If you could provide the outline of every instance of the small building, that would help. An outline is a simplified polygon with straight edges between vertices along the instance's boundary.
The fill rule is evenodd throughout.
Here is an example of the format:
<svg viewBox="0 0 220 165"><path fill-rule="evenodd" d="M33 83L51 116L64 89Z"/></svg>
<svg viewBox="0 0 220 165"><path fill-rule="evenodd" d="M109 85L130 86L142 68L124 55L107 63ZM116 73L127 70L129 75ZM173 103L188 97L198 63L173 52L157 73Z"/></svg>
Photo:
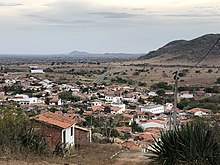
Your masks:
<svg viewBox="0 0 220 165"><path fill-rule="evenodd" d="M96 99L90 102L91 106L102 106L102 102L100 100Z"/></svg>
<svg viewBox="0 0 220 165"><path fill-rule="evenodd" d="M180 98L184 98L189 99L194 97L194 94L189 91L182 91L180 94Z"/></svg>
<svg viewBox="0 0 220 165"><path fill-rule="evenodd" d="M111 106L111 113L116 114L122 114L125 110L125 104L121 103L112 103Z"/></svg>
<svg viewBox="0 0 220 165"><path fill-rule="evenodd" d="M141 122L137 123L145 130L145 129L154 128L164 129L167 125L167 121L157 120L149 120L146 122Z"/></svg>
<svg viewBox="0 0 220 165"><path fill-rule="evenodd" d="M21 105L31 105L44 104L44 101L40 99L39 99L36 97L30 97L26 95L20 94L16 94L14 98L8 100L16 101L15 102Z"/></svg>
<svg viewBox="0 0 220 165"><path fill-rule="evenodd" d="M141 112L149 112L155 114L159 114L164 113L164 106L162 105L153 105L151 106L141 107Z"/></svg>
<svg viewBox="0 0 220 165"><path fill-rule="evenodd" d="M35 69L37 70L31 70L31 74L44 74L44 71L40 69Z"/></svg>
<svg viewBox="0 0 220 165"><path fill-rule="evenodd" d="M151 97L158 96L156 93L157 92L150 91L152 92L148 92L148 96L153 96Z"/></svg>
<svg viewBox="0 0 220 165"><path fill-rule="evenodd" d="M41 68L40 70L38 66L30 66L30 72L33 74L43 74L44 72Z"/></svg>
<svg viewBox="0 0 220 165"><path fill-rule="evenodd" d="M171 103L166 103L165 108L166 111L171 111L173 108L173 104Z"/></svg>
<svg viewBox="0 0 220 165"><path fill-rule="evenodd" d="M49 96L47 97L51 100L49 100L49 105L62 105L62 101L63 100L59 99L58 95L53 95L55 96Z"/></svg>
<svg viewBox="0 0 220 165"><path fill-rule="evenodd" d="M67 143L69 147L70 146L74 146L74 145L83 143L87 142L91 142L91 129L84 128L76 125L77 121L67 116L50 112L46 112L35 116L31 118L33 122L36 127L36 130L38 134L43 136L47 139L49 146L49 147L54 148L57 144L62 143Z"/></svg>

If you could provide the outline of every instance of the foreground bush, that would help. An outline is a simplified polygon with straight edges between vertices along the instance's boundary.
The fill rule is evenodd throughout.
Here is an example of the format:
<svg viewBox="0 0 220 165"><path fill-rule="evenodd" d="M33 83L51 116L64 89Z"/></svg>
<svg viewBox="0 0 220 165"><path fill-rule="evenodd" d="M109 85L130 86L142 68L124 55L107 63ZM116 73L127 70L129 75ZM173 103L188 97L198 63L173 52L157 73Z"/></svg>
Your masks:
<svg viewBox="0 0 220 165"><path fill-rule="evenodd" d="M161 138L158 140L155 139L155 144L151 145L153 154L155 154L150 158L161 164L168 165L190 164L193 165L220 165L220 148L219 144L213 135L213 133L208 126L200 123L192 123L186 125L181 128L177 128L174 130L161 133Z"/></svg>
<svg viewBox="0 0 220 165"><path fill-rule="evenodd" d="M34 129L31 124L28 117L22 110L13 108L14 107L7 107L3 108L4 107L0 108L0 145L1 151L3 154L7 152L8 153L28 153L41 154L45 153L46 149L46 142L44 138L35 134Z"/></svg>

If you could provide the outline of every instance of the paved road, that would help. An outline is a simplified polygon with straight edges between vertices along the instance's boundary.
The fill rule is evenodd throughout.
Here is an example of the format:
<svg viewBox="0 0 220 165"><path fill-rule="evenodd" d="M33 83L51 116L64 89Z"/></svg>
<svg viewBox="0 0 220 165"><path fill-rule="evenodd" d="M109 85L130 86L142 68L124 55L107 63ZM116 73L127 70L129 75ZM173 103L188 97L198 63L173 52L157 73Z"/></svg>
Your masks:
<svg viewBox="0 0 220 165"><path fill-rule="evenodd" d="M115 68L111 69L104 73L100 76L99 75L99 79L98 77L97 79L92 82L94 83L99 83L104 80L104 78L108 76L108 75L113 73L117 71L120 67Z"/></svg>

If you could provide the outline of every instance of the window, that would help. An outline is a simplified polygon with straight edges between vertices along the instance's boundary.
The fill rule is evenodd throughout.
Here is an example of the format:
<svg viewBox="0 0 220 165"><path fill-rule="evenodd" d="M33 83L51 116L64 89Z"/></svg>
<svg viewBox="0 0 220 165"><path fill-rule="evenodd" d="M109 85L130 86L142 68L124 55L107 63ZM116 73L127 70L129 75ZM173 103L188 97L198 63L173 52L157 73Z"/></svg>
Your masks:
<svg viewBox="0 0 220 165"><path fill-rule="evenodd" d="M66 131L64 129L63 134L63 142L65 145L66 141Z"/></svg>
<svg viewBox="0 0 220 165"><path fill-rule="evenodd" d="M73 127L71 127L71 136L73 136Z"/></svg>

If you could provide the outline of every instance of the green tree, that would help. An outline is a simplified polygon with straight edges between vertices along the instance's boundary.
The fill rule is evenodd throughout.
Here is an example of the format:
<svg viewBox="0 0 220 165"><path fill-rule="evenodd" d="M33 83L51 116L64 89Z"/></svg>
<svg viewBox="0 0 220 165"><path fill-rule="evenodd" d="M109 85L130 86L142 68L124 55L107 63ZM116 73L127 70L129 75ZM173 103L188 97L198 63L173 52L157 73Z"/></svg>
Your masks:
<svg viewBox="0 0 220 165"><path fill-rule="evenodd" d="M218 78L215 83L218 84L220 84L220 78Z"/></svg>
<svg viewBox="0 0 220 165"><path fill-rule="evenodd" d="M131 124L132 132L143 132L143 128L139 126L136 122L137 121L133 121Z"/></svg>
<svg viewBox="0 0 220 165"><path fill-rule="evenodd" d="M165 96L165 91L163 90L158 90L157 89L156 94L160 96Z"/></svg>

